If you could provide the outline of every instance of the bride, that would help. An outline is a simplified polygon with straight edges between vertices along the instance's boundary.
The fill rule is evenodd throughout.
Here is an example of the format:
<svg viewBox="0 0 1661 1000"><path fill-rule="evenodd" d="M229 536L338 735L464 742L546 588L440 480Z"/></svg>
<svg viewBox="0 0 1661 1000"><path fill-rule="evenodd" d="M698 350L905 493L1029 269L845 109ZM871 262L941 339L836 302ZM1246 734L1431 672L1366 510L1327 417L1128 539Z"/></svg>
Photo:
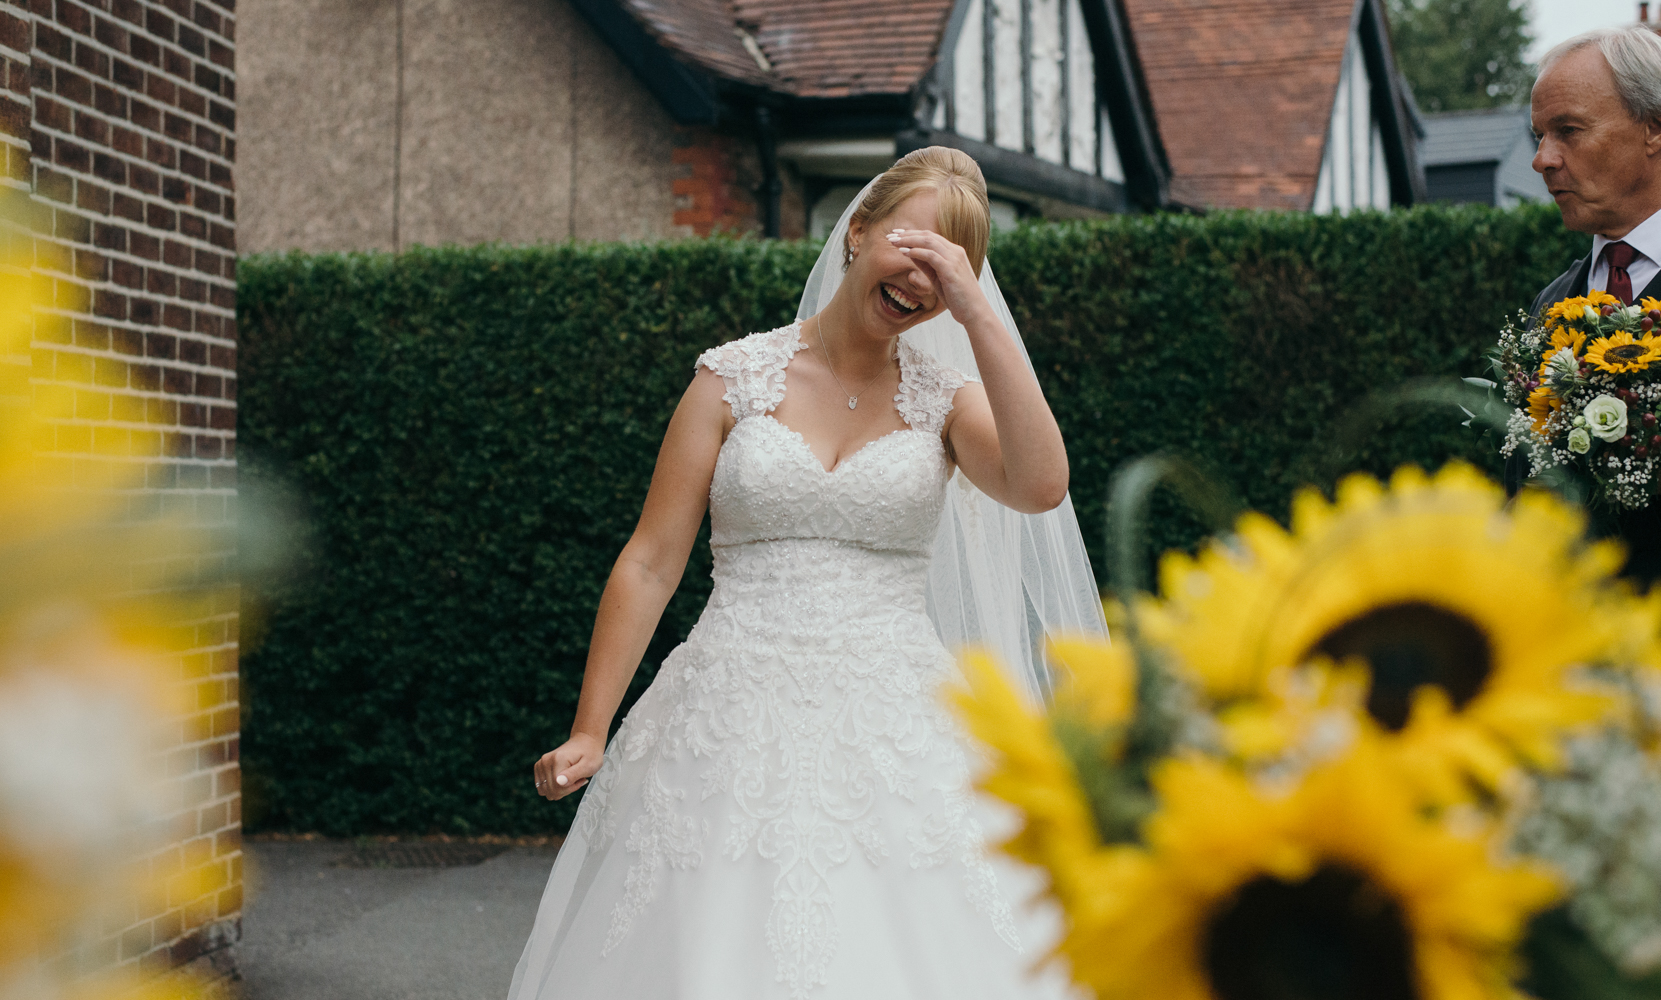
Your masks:
<svg viewBox="0 0 1661 1000"><path fill-rule="evenodd" d="M987 191L978 166L963 152L936 146L911 153L866 187L827 242L794 324L707 350L668 427L637 529L617 561L601 600L571 739L535 763L536 789L550 800L589 787L551 876L509 1000L1002 999L1061 993L1060 982L1031 979L1008 889L986 854L967 753L937 690L957 669L945 643L990 645L1040 698L1047 685L1041 648L1045 631L1106 632L1067 493L1068 463L1061 436L985 261L989 232ZM715 583L706 610L605 747L606 733L657 622L680 579L707 507Z"/></svg>

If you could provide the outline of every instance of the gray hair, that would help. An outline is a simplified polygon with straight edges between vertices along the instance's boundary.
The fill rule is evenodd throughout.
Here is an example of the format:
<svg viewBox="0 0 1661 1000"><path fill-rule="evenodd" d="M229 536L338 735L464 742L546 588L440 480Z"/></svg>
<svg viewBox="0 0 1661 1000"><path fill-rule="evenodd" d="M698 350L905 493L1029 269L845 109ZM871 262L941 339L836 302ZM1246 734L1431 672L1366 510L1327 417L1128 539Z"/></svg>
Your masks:
<svg viewBox="0 0 1661 1000"><path fill-rule="evenodd" d="M1545 54L1540 63L1541 74L1561 57L1595 44L1613 72L1619 96L1629 114L1635 119L1643 121L1661 118L1661 37L1647 26L1629 25L1585 32L1556 45Z"/></svg>

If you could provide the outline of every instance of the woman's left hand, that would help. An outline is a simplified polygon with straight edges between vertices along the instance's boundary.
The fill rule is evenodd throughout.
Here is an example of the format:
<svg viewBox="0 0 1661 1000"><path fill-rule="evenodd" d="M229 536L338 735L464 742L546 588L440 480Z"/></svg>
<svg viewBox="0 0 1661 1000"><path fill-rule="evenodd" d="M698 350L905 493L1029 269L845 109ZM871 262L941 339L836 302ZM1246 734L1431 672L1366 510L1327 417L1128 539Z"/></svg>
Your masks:
<svg viewBox="0 0 1661 1000"><path fill-rule="evenodd" d="M891 244L914 260L928 272L939 300L959 323L967 327L982 310L990 310L989 305L963 248L931 230L895 230L886 235Z"/></svg>

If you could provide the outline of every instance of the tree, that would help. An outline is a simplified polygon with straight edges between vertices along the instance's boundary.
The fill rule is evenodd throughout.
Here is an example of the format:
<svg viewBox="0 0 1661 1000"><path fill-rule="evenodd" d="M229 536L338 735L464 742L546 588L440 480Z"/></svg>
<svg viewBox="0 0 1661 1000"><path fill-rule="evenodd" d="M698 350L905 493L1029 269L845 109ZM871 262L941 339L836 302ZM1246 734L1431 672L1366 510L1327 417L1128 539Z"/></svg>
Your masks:
<svg viewBox="0 0 1661 1000"><path fill-rule="evenodd" d="M1388 0L1392 41L1399 66L1409 82L1420 107L1428 111L1478 109L1526 103L1536 72L1524 54L1531 41L1526 0Z"/></svg>

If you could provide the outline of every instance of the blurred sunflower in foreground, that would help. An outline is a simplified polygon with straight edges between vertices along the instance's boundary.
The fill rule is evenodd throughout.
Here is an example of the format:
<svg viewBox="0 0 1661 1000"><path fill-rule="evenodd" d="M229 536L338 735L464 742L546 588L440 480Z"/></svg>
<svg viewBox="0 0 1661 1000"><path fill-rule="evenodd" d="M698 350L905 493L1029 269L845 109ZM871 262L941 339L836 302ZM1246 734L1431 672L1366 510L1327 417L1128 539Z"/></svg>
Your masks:
<svg viewBox="0 0 1661 1000"><path fill-rule="evenodd" d="M1661 759L1655 754L1658 605L1611 578L1621 554L1611 543L1586 543L1581 512L1544 494L1525 493L1513 503L1474 470L1456 463L1433 477L1405 468L1387 485L1359 475L1343 482L1333 503L1310 491L1295 500L1290 532L1254 513L1195 557L1169 553L1161 563L1161 595L1109 608L1118 643L1053 642L1064 680L1047 710L1034 709L1007 686L991 660L970 655L956 703L971 733L992 751L982 788L1018 808L1023 827L1004 849L1045 870L1068 925L1057 952L1102 1000L1340 1000L1496 1000L1520 996L1518 981L1540 998L1661 997Z"/></svg>
<svg viewBox="0 0 1661 1000"><path fill-rule="evenodd" d="M185 983L140 983L120 977L67 982L51 970L74 934L112 905L168 891L137 864L158 835L160 776L153 769L155 737L177 709L162 662L177 642L170 626L192 616L178 568L190 565L199 541L186 528L137 519L125 489L143 486L143 469L124 438L97 442L97 451L72 458L47 458L58 421L72 413L71 395L28 383L34 315L26 237L7 230L0 237L13 243L0 261L0 999L155 1000L199 995Z"/></svg>

